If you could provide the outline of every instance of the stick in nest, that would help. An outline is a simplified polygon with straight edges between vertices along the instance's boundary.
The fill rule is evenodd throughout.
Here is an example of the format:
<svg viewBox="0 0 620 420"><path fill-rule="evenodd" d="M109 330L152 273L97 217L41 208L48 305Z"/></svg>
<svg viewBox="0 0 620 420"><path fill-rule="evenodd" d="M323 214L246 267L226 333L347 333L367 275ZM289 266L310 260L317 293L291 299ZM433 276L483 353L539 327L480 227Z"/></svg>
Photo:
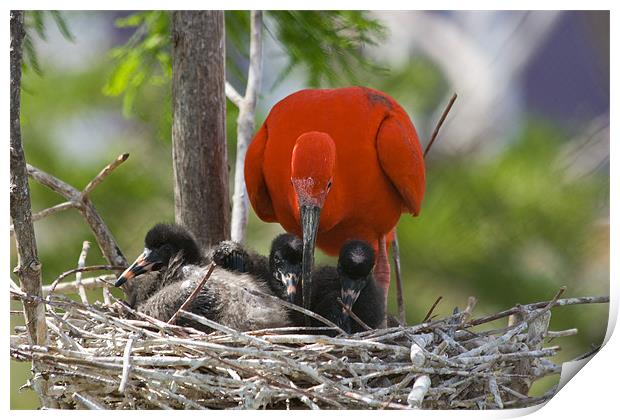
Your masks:
<svg viewBox="0 0 620 420"><path fill-rule="evenodd" d="M422 323L427 322L431 317L434 310L439 303L442 299L442 296L439 296L433 304L429 310L424 318L423 317Z"/></svg>
<svg viewBox="0 0 620 420"><path fill-rule="evenodd" d="M367 331L373 330L369 326L360 319L351 309L346 307L346 306L342 301L340 297L336 299L339 305L346 311L349 316L353 319L363 328Z"/></svg>
<svg viewBox="0 0 620 420"><path fill-rule="evenodd" d="M196 297L200 292L207 281L210 277L212 273L216 266L216 265L213 261L209 266L208 270L204 277L181 306L170 319L167 324L174 324L178 317L181 316L182 311L186 310L189 305Z"/></svg>

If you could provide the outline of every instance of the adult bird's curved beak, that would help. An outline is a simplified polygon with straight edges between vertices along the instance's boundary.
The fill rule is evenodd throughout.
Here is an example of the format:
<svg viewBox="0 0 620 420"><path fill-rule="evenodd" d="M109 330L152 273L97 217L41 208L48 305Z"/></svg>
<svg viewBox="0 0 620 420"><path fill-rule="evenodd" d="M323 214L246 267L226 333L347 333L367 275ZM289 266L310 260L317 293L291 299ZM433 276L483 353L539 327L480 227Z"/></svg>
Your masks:
<svg viewBox="0 0 620 420"><path fill-rule="evenodd" d="M347 277L341 276L341 299L344 306L340 314L338 325L349 334L351 331L351 318L349 315L364 286L364 283L360 281L355 281Z"/></svg>
<svg viewBox="0 0 620 420"><path fill-rule="evenodd" d="M300 209L302 232L303 247L302 260L302 277L301 277L303 293L303 305L305 309L310 309L311 292L312 284L311 273L314 263L314 251L319 224L321 208L317 206L304 205Z"/></svg>
<svg viewBox="0 0 620 420"><path fill-rule="evenodd" d="M147 249L120 275L115 284L116 287L119 287L129 280L130 280L139 275L147 272L153 270L154 266L161 263L157 254Z"/></svg>

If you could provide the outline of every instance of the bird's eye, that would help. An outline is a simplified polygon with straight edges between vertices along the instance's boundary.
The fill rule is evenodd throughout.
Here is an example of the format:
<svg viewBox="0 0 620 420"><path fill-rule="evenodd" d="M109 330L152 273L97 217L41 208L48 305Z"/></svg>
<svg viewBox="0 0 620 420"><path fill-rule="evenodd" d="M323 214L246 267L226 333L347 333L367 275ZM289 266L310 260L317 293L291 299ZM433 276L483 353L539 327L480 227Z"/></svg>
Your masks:
<svg viewBox="0 0 620 420"><path fill-rule="evenodd" d="M330 180L327 185L327 188L328 190L331 189L332 185L332 181Z"/></svg>

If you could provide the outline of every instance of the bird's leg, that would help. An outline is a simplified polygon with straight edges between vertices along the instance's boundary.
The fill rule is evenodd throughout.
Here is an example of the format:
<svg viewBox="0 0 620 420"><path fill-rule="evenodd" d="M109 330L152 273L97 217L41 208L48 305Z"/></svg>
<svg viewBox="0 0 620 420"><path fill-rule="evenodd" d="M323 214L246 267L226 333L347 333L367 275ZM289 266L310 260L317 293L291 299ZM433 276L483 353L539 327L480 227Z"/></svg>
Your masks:
<svg viewBox="0 0 620 420"><path fill-rule="evenodd" d="M377 261L374 269L374 273L375 279L379 286L382 288L386 302L387 304L387 297L389 288L390 280L390 266L387 253L387 247L386 238L383 234L379 239Z"/></svg>
<svg viewBox="0 0 620 420"><path fill-rule="evenodd" d="M401 325L406 325L406 312L404 302L402 282L401 276L400 257L398 241L396 229L395 227L393 230L392 253L394 264L397 292L398 317Z"/></svg>

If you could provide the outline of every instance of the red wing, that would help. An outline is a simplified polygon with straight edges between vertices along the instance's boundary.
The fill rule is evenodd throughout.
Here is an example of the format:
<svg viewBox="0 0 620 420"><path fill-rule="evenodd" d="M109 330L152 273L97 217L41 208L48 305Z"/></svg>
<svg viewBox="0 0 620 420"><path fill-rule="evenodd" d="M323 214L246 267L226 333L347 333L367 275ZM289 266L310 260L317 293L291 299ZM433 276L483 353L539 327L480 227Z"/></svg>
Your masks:
<svg viewBox="0 0 620 420"><path fill-rule="evenodd" d="M406 126L394 116L390 116L383 121L377 134L377 152L380 165L385 173L399 192L408 211L415 216L419 214L425 188L425 171L424 160L419 141L414 129Z"/></svg>
<svg viewBox="0 0 620 420"><path fill-rule="evenodd" d="M249 146L246 154L244 174L249 199L258 217L265 222L275 222L276 220L271 200L263 174L263 168L264 152L267 139L267 130L264 124L256 134Z"/></svg>

